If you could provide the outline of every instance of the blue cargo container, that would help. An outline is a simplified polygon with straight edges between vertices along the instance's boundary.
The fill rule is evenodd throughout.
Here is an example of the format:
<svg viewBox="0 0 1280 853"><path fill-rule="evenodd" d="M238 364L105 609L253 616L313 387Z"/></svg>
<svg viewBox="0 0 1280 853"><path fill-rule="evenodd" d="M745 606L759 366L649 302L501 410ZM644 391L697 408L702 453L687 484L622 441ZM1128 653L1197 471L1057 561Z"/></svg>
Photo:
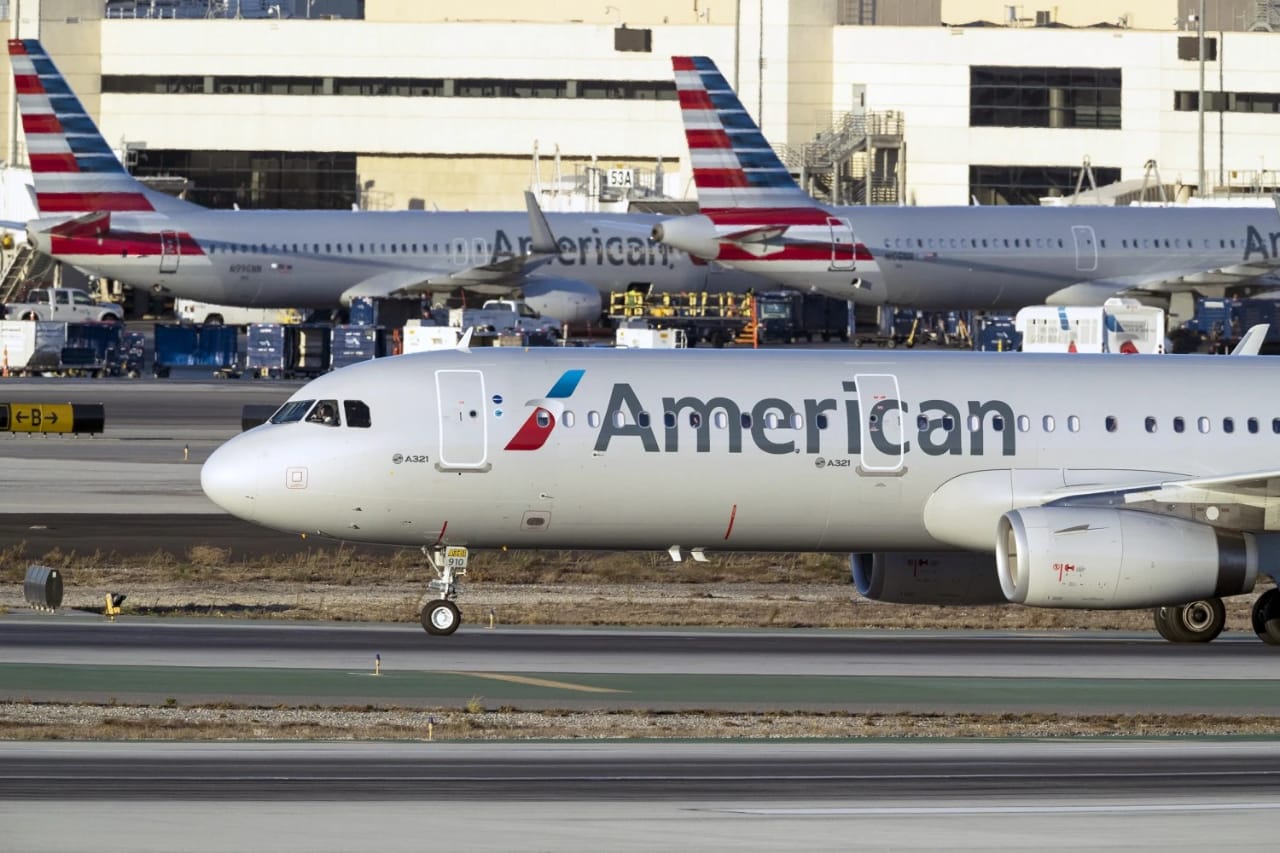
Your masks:
<svg viewBox="0 0 1280 853"><path fill-rule="evenodd" d="M115 362L120 343L122 327L120 323L76 322L67 322L60 364L66 369L98 376L110 373Z"/></svg>
<svg viewBox="0 0 1280 853"><path fill-rule="evenodd" d="M374 300L368 297L358 297L352 300L349 309L349 324L356 326L371 326L377 323L377 308Z"/></svg>
<svg viewBox="0 0 1280 853"><path fill-rule="evenodd" d="M371 360L385 355L385 330L376 326L354 325L334 326L332 333L331 356L331 367L337 369L361 361Z"/></svg>
<svg viewBox="0 0 1280 853"><path fill-rule="evenodd" d="M982 351L993 351L1008 352L1020 350L1022 337L1016 328L1014 318L1006 315L989 315L976 318L977 332L974 338L976 349Z"/></svg>
<svg viewBox="0 0 1280 853"><path fill-rule="evenodd" d="M285 325L277 324L267 324L251 324L248 329L245 370L255 376L274 377L284 375L287 364L287 359Z"/></svg>
<svg viewBox="0 0 1280 853"><path fill-rule="evenodd" d="M233 327L214 325L197 326L173 324L158 324L155 328L155 356L153 369L156 376L167 376L173 367L205 367L217 373L236 372L238 357L238 331Z"/></svg>

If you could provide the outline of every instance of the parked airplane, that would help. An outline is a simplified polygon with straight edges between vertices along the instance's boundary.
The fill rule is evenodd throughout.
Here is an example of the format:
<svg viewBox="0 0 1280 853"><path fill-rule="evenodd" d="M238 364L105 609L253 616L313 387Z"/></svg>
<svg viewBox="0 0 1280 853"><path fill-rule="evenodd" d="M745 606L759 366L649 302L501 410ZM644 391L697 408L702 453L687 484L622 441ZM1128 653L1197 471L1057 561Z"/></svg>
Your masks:
<svg viewBox="0 0 1280 853"><path fill-rule="evenodd" d="M943 604L1015 602L1029 606L1100 609L1154 608L1159 633L1175 642L1209 641L1224 628L1223 597L1251 592L1259 574L1280 575L1280 471L1265 462L1280 444L1280 374L1265 358L1025 354L1016 358L985 353L802 351L469 350L461 349L365 362L318 378L299 389L266 423L231 439L202 466L202 489L216 504L240 518L285 531L347 540L422 547L439 574L421 617L427 632L448 635L459 625L453 548L660 549L701 559L711 550L845 551L859 591L875 600ZM1270 588L1253 607L1253 628L1265 642L1280 645L1280 592Z"/></svg>
<svg viewBox="0 0 1280 853"><path fill-rule="evenodd" d="M664 220L653 231L655 239L704 258L761 274L787 286L816 289L857 302L927 308L1015 308L1040 303L1097 305L1122 292L1220 291L1227 286L1250 284L1280 267L1280 219L1272 208L1021 207L840 207L818 204L795 183L712 60L703 56L672 58L701 214Z"/></svg>
<svg viewBox="0 0 1280 853"><path fill-rule="evenodd" d="M486 296L520 291L533 309L566 322L591 321L601 315L601 293L637 287L662 291L747 290L768 283L753 276L709 265L649 239L657 215L543 214L527 193L528 212L213 211L146 188L125 171L38 40L9 40L9 53L41 218L26 224L32 247L99 276L200 301L238 306L331 308L357 297L409 296L461 288Z"/></svg>

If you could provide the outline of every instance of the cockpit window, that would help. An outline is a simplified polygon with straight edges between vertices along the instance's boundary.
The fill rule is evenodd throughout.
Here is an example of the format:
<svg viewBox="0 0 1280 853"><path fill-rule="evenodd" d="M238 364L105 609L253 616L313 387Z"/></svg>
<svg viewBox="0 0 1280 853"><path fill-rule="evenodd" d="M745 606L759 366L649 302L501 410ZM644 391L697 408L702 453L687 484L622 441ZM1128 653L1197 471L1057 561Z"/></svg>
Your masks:
<svg viewBox="0 0 1280 853"><path fill-rule="evenodd" d="M329 426L340 426L337 400L319 400L306 417L307 422L321 424Z"/></svg>
<svg viewBox="0 0 1280 853"><path fill-rule="evenodd" d="M343 404L347 427L357 428L369 428L371 424L371 416L369 407L363 401L355 400L345 400Z"/></svg>
<svg viewBox="0 0 1280 853"><path fill-rule="evenodd" d="M300 421L313 404L314 400L293 400L285 403L268 421L273 424L290 423Z"/></svg>

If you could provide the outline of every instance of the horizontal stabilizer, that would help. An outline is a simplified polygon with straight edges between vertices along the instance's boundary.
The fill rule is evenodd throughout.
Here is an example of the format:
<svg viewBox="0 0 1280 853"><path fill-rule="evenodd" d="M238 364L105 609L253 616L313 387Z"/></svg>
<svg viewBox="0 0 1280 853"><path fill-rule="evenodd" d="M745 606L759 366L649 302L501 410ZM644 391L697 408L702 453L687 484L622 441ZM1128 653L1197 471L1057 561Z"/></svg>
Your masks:
<svg viewBox="0 0 1280 853"><path fill-rule="evenodd" d="M47 229L48 234L63 237L93 237L102 235L110 231L110 211L99 211L86 214L67 220Z"/></svg>
<svg viewBox="0 0 1280 853"><path fill-rule="evenodd" d="M1251 326L1237 344L1230 354L1234 356L1254 356L1259 354L1269 329L1269 324L1265 323Z"/></svg>

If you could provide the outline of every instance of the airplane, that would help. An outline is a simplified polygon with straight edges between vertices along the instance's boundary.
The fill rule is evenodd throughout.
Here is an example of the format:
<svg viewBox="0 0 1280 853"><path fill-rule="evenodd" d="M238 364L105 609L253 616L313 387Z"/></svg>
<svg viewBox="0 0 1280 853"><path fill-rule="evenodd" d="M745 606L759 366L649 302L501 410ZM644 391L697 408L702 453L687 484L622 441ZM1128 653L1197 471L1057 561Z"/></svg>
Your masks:
<svg viewBox="0 0 1280 853"><path fill-rule="evenodd" d="M481 295L510 295L519 290L531 308L568 324L599 319L603 293L640 288L656 292L743 291L770 285L765 280L705 263L648 238L657 215L567 213L544 216L532 195L526 192L527 212L489 212L213 210L151 190L128 174L38 40L9 40L9 51L40 218L24 224L32 248L96 275L138 287L210 303L251 307L332 308L358 297L416 296L461 289Z"/></svg>
<svg viewBox="0 0 1280 853"><path fill-rule="evenodd" d="M815 290L857 302L920 308L1014 309L1034 304L1100 305L1111 296L1151 294L1164 298L1179 292L1219 293L1225 288L1254 284L1280 267L1280 219L1271 208L1191 208L972 206L958 207L833 206L818 203L797 185L711 58L676 56L673 64L701 213L667 219L654 227L654 239L720 264L758 273L788 287Z"/></svg>
<svg viewBox="0 0 1280 853"><path fill-rule="evenodd" d="M201 488L216 505L241 519L290 533L421 548L436 573L420 618L429 634L450 635L460 624L457 578L468 548L666 550L675 559L742 550L848 552L858 592L877 601L959 605L1007 603L1053 608L1152 609L1159 634L1173 642L1207 642L1224 630L1224 597L1251 593L1260 575L1280 576L1280 470L1266 462L1280 444L1280 373L1263 357L1030 354L742 350L472 349L466 337L457 349L374 360L338 370L303 385L266 421L216 448L201 469ZM1267 644L1280 645L1280 593L1272 587L1252 607L1253 629Z"/></svg>

